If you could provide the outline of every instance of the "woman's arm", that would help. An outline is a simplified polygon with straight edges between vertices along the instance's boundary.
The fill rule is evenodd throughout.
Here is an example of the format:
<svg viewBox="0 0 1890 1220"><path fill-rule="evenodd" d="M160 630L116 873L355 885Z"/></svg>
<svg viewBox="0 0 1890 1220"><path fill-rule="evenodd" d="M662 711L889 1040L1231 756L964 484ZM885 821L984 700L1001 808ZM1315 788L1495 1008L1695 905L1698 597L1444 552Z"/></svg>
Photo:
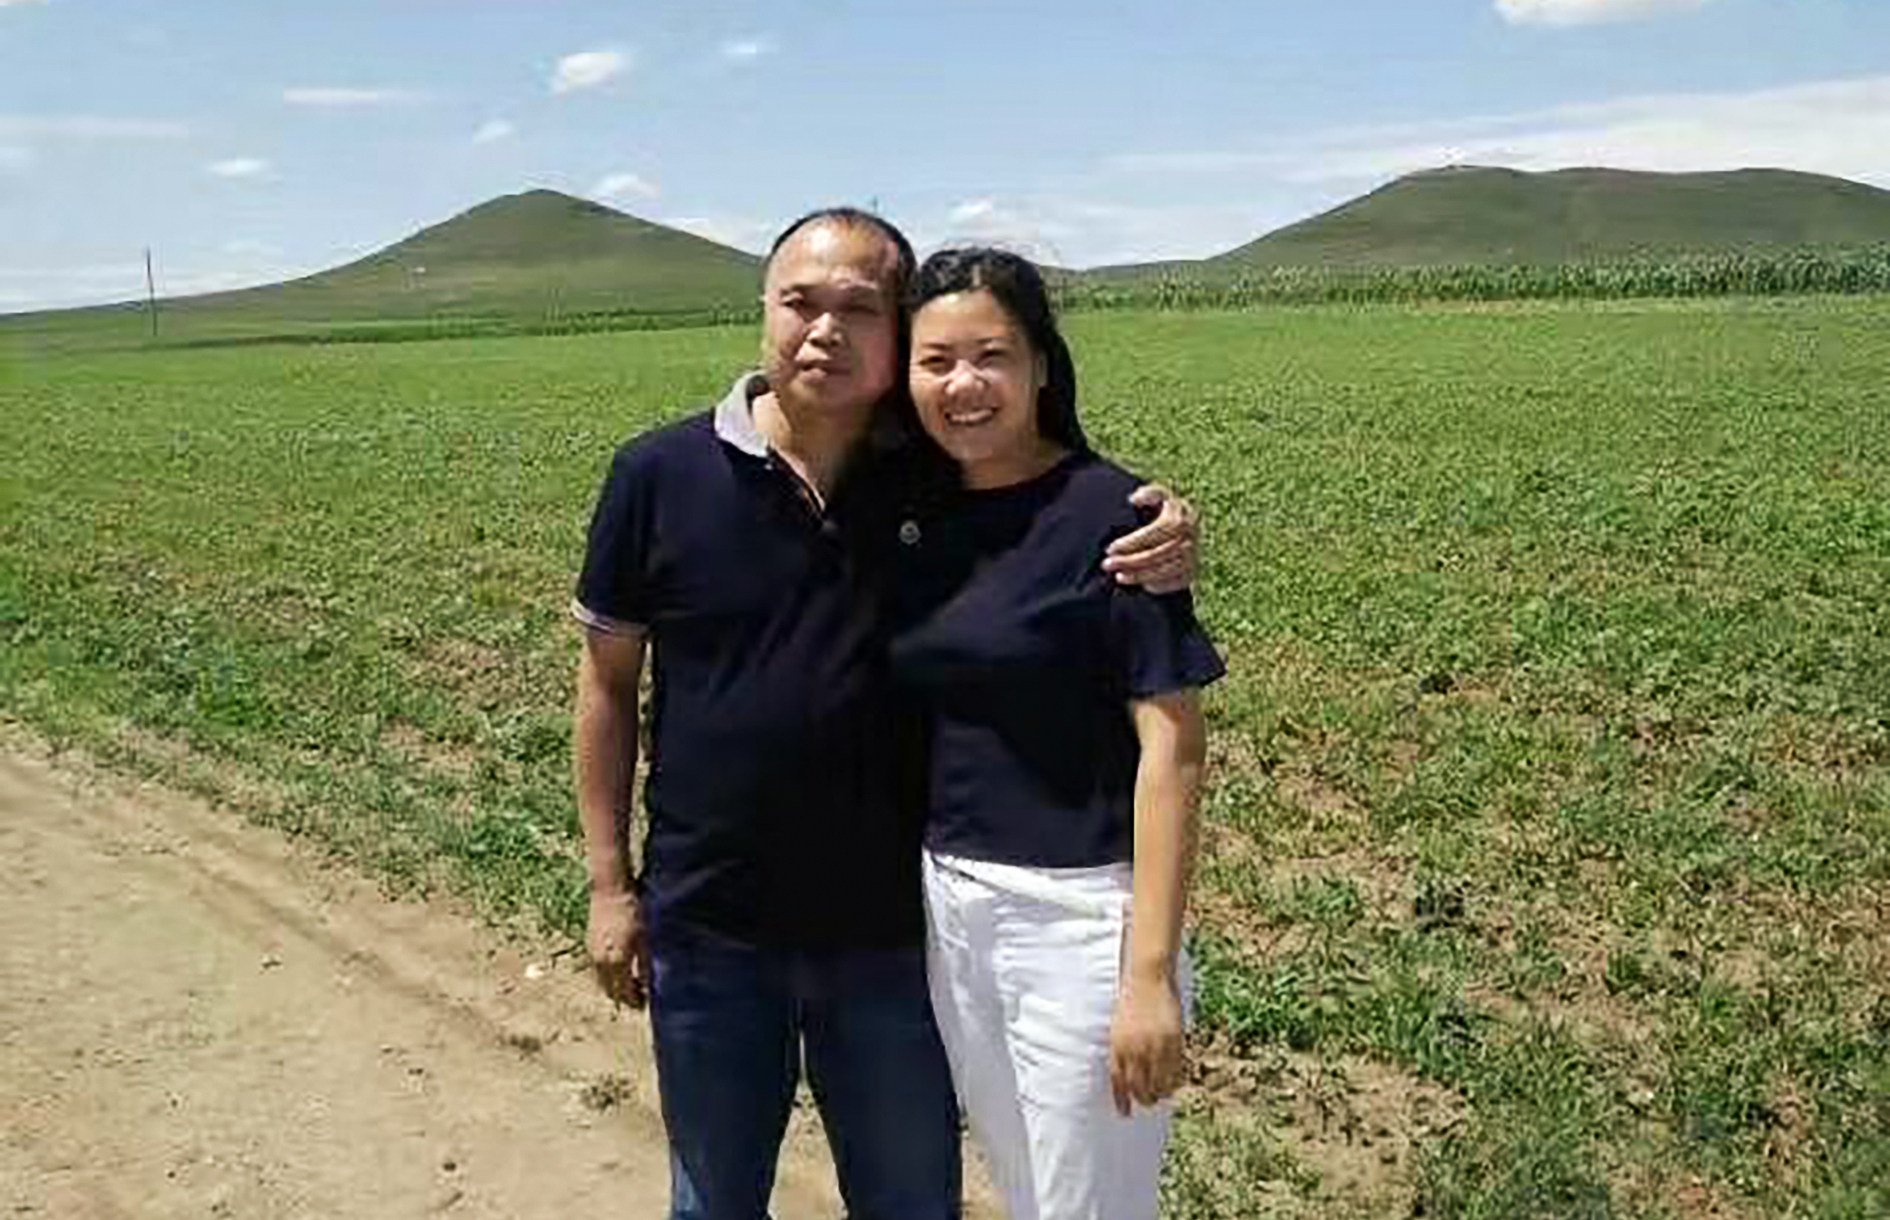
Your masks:
<svg viewBox="0 0 1890 1220"><path fill-rule="evenodd" d="M1133 894L1111 1041L1111 1078L1117 1112L1127 1116L1132 1101L1150 1106L1175 1092L1184 1068L1182 1012L1176 975L1187 895L1196 851L1198 806L1206 753L1205 726L1197 690L1188 689L1131 702L1131 714L1141 749L1134 798Z"/></svg>

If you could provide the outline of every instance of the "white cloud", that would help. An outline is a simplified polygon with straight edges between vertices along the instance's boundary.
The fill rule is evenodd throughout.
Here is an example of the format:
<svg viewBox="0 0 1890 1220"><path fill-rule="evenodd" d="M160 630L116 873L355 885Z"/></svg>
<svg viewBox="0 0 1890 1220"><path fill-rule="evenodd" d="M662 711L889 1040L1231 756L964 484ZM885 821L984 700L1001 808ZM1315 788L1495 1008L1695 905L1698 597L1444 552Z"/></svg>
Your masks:
<svg viewBox="0 0 1890 1220"><path fill-rule="evenodd" d="M1496 0L1496 10L1511 24L1533 24L1563 27L1640 19L1671 12L1697 10L1711 0Z"/></svg>
<svg viewBox="0 0 1890 1220"><path fill-rule="evenodd" d="M258 264L243 268L211 269L187 272L166 276L160 271L156 282L160 297L175 297L225 291L274 283L311 272L306 268L272 268Z"/></svg>
<svg viewBox="0 0 1890 1220"><path fill-rule="evenodd" d="M274 257L284 253L281 249L267 242L255 239L239 238L224 242L218 249L224 254L243 257Z"/></svg>
<svg viewBox="0 0 1890 1220"><path fill-rule="evenodd" d="M622 172L608 175L599 181L590 192L592 199L621 202L630 199L656 199L660 194L660 189L656 184L634 173Z"/></svg>
<svg viewBox="0 0 1890 1220"><path fill-rule="evenodd" d="M34 149L24 146L0 145L0 172L21 172L31 167L35 160Z"/></svg>
<svg viewBox="0 0 1890 1220"><path fill-rule="evenodd" d="M517 127L509 121L501 119L494 119L486 122L477 130L472 138L473 144L485 144L504 140L516 134Z"/></svg>
<svg viewBox="0 0 1890 1220"><path fill-rule="evenodd" d="M47 0L0 0L0 8L16 6L23 6L27 4L38 3L45 3Z"/></svg>
<svg viewBox="0 0 1890 1220"><path fill-rule="evenodd" d="M1005 201L985 197L964 201L949 209L934 245L974 243L993 245L1019 253L1045 264L1069 265L1074 246L1097 237L1095 231L1106 218L1097 204L1055 197Z"/></svg>
<svg viewBox="0 0 1890 1220"><path fill-rule="evenodd" d="M773 52L775 48L772 42L766 39L727 40L721 44L720 51L724 58L735 61L751 61Z"/></svg>
<svg viewBox="0 0 1890 1220"><path fill-rule="evenodd" d="M221 160L208 164L204 169L214 176L227 179L252 179L261 177L269 171L271 165L268 161L257 158L240 157Z"/></svg>
<svg viewBox="0 0 1890 1220"><path fill-rule="evenodd" d="M953 207L948 214L948 222L955 224L972 224L987 221L997 214L997 206L994 200L984 198L961 203Z"/></svg>
<svg viewBox="0 0 1890 1220"><path fill-rule="evenodd" d="M422 100L425 95L417 91L399 88L374 88L319 86L285 88L281 98L286 104L303 107L331 109L362 108L408 103Z"/></svg>
<svg viewBox="0 0 1890 1220"><path fill-rule="evenodd" d="M90 140L163 140L188 138L190 130L186 124L165 120L133 119L79 114L57 115L0 115L0 138L19 139Z"/></svg>
<svg viewBox="0 0 1890 1220"><path fill-rule="evenodd" d="M1363 183L1446 164L1488 164L1530 170L1593 166L1662 171L1696 171L1752 167L1798 169L1890 185L1890 75L1731 93L1656 94L1501 115L1323 132L1257 149L1124 155L1109 159L1108 168L1136 174L1245 174L1288 184Z"/></svg>
<svg viewBox="0 0 1890 1220"><path fill-rule="evenodd" d="M758 253L764 251L781 226L779 221L721 215L717 216L699 216L665 217L659 223L735 248Z"/></svg>
<svg viewBox="0 0 1890 1220"><path fill-rule="evenodd" d="M1276 210L1265 210L1244 199L1238 203L1133 203L1113 199L1044 193L1018 198L974 198L949 207L940 217L916 217L908 228L923 251L963 243L989 244L1012 250L1047 265L1075 267L1205 256L1238 245L1291 217Z"/></svg>
<svg viewBox="0 0 1890 1220"><path fill-rule="evenodd" d="M0 311L69 308L117 302L142 301L146 295L145 268L141 252L135 246L127 249L126 256L115 261L31 266L0 266ZM278 282L318 270L315 266L287 263L276 253L244 249L213 258L200 254L179 256L174 266L168 266L162 250L158 251L156 282L160 297L184 296Z"/></svg>
<svg viewBox="0 0 1890 1220"><path fill-rule="evenodd" d="M629 59L624 53L612 50L589 50L564 56L557 63L551 82L551 93L560 95L601 86L624 73L629 68Z"/></svg>
<svg viewBox="0 0 1890 1220"><path fill-rule="evenodd" d="M0 266L0 283L9 286L0 295L0 307L23 309L52 308L70 304L123 300L144 294L142 257L134 252L133 257L114 263L80 264L58 267L36 266Z"/></svg>

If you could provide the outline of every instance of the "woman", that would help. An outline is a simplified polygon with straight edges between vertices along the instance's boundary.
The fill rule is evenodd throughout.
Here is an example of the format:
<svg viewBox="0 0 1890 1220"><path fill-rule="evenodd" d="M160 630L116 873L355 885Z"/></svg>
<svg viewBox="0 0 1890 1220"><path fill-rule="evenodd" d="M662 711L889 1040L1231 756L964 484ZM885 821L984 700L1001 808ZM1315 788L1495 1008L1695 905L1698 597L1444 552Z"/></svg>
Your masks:
<svg viewBox="0 0 1890 1220"><path fill-rule="evenodd" d="M1090 451L1076 418L1074 370L1037 268L1009 252L970 248L934 254L917 273L911 336L910 391L920 426L946 460L943 479L898 523L900 605L893 668L926 710L930 753L925 865L930 989L960 1098L1013 1220L1153 1218L1171 1094L1181 1078L1188 967L1180 942L1205 741L1197 691L1224 671L1185 594L1160 598L1115 586L1095 562L1107 541L1139 524L1125 500L1140 480Z"/></svg>

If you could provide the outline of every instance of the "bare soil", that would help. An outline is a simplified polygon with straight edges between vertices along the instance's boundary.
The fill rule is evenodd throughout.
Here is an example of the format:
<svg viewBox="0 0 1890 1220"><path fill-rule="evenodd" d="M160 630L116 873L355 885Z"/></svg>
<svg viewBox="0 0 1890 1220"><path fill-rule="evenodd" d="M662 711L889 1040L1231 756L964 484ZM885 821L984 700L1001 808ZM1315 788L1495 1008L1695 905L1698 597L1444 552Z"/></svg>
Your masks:
<svg viewBox="0 0 1890 1220"><path fill-rule="evenodd" d="M444 902L392 901L272 834L202 805L50 760L7 737L0 756L0 1215L57 1217L544 1217L664 1215L669 1183L642 1018L613 1014L576 961L530 939L505 937ZM816 1124L802 1114L784 1156L775 1209L779 1220L837 1216L840 1210Z"/></svg>

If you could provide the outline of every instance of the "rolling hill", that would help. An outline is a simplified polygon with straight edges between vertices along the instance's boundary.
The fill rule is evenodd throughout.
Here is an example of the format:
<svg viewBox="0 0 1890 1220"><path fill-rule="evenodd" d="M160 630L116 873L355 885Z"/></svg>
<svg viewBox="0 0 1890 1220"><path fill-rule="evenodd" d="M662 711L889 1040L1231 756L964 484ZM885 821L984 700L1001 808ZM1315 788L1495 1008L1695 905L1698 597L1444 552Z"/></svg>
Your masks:
<svg viewBox="0 0 1890 1220"><path fill-rule="evenodd" d="M1659 173L1602 169L1573 169L1536 173L1508 169L1464 166L1423 171L1403 177L1356 199L1209 259L1104 269L1105 274L1165 272L1215 275L1282 267L1326 267L1545 264L1761 247L1850 246L1890 241L1890 192L1840 178L1782 170L1756 169L1701 173Z"/></svg>
<svg viewBox="0 0 1890 1220"><path fill-rule="evenodd" d="M746 307L758 297L762 261L754 255L558 192L539 189L489 200L351 263L298 279L253 288L161 300L162 337L171 340L217 340L348 332L461 322L535 326L574 314L613 313L677 314ZM147 333L148 316L141 301L114 305L0 317L0 334L51 341L133 340Z"/></svg>
<svg viewBox="0 0 1890 1220"><path fill-rule="evenodd" d="M612 310L663 312L734 306L753 300L758 290L760 260L750 254L551 190L535 190L490 200L348 265L282 284L193 298L177 304L190 310L236 311L302 319L387 318L431 316L493 316Z"/></svg>

